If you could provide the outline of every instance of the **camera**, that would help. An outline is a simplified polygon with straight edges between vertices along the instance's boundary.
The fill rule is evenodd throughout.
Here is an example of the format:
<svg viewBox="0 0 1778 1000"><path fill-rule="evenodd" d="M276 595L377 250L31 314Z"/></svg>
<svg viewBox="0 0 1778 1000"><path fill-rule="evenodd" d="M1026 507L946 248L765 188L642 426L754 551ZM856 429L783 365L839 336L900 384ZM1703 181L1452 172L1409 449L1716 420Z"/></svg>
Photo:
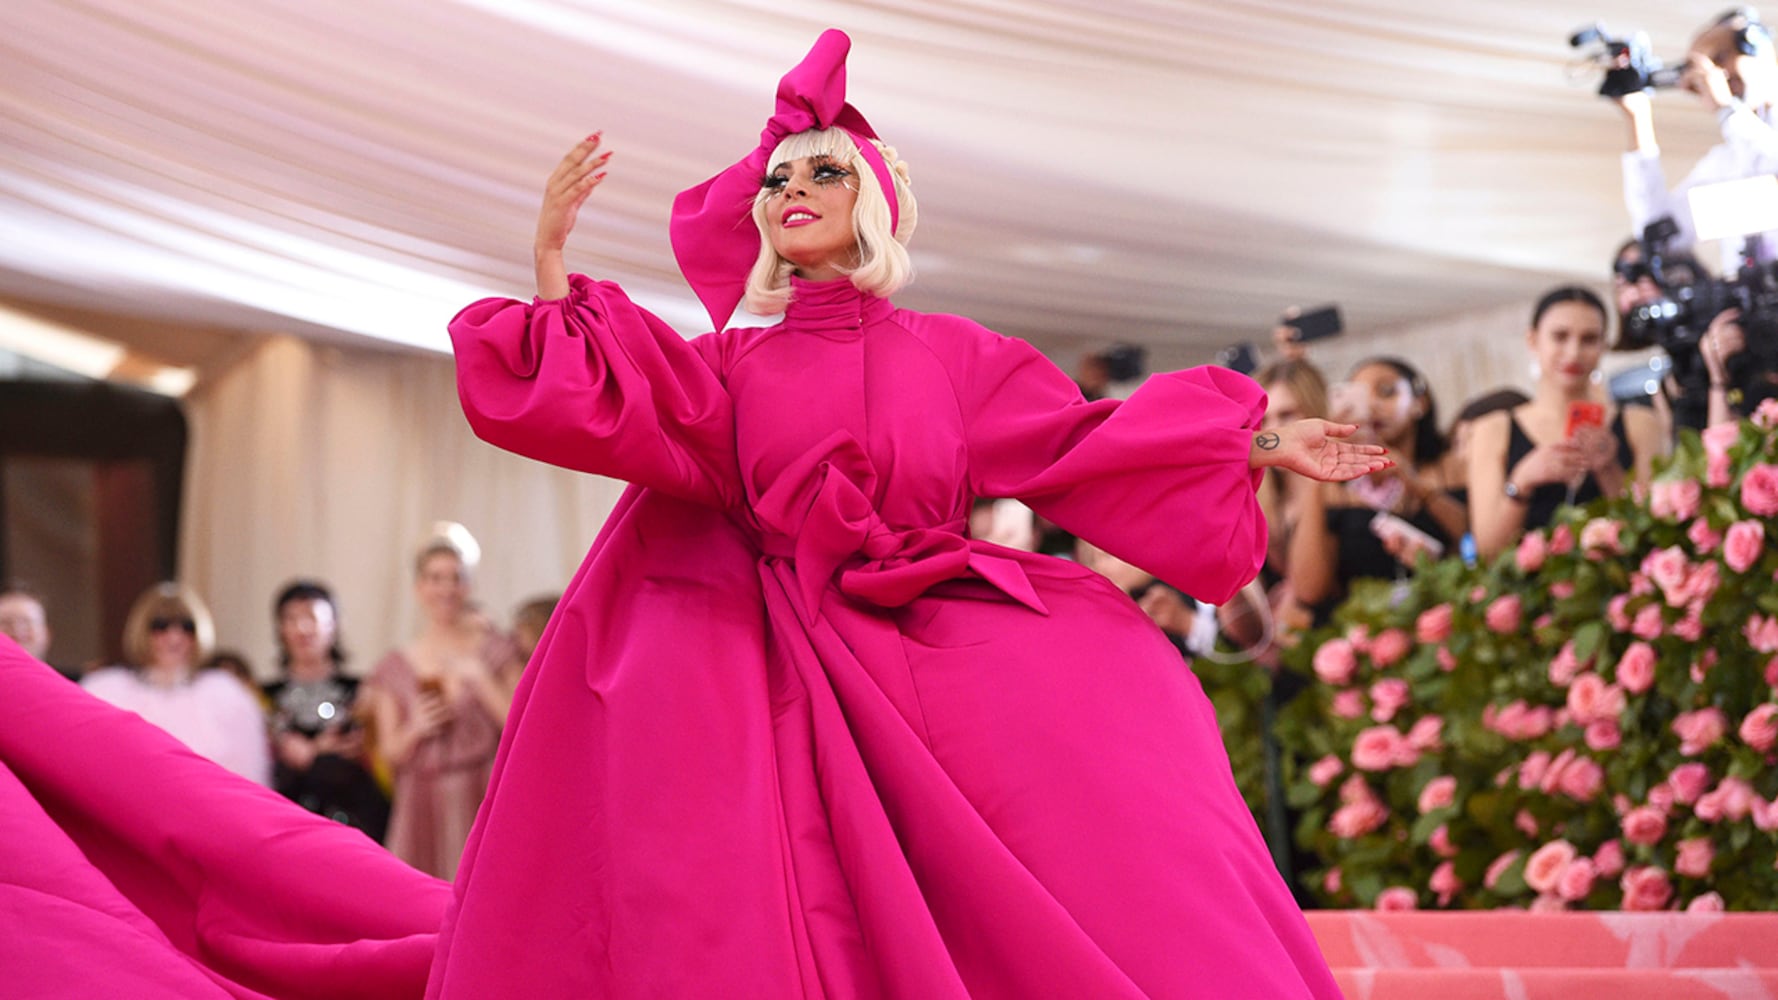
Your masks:
<svg viewBox="0 0 1778 1000"><path fill-rule="evenodd" d="M1632 283L1649 276L1659 290L1659 297L1636 306L1625 316L1625 332L1631 339L1659 346L1672 361L1672 377L1687 395L1695 390L1701 398L1708 386L1708 375L1699 352L1699 342L1716 315L1730 308L1740 309L1739 322L1746 334L1747 349L1729 359L1732 380L1741 371L1769 371L1778 368L1778 261L1760 261L1746 253L1735 276L1719 279L1704 272L1688 254L1669 252L1668 245L1679 230L1672 217L1662 217L1649 225L1640 240L1641 260L1619 265L1619 276Z"/></svg>
<svg viewBox="0 0 1778 1000"><path fill-rule="evenodd" d="M1612 37L1603 23L1595 23L1574 33L1569 40L1571 46L1578 49L1597 44L1599 48L1591 54L1591 61L1605 70L1599 92L1602 97L1615 98L1652 89L1674 88L1681 85L1683 66L1668 67L1653 55L1646 34L1640 31L1624 37Z"/></svg>

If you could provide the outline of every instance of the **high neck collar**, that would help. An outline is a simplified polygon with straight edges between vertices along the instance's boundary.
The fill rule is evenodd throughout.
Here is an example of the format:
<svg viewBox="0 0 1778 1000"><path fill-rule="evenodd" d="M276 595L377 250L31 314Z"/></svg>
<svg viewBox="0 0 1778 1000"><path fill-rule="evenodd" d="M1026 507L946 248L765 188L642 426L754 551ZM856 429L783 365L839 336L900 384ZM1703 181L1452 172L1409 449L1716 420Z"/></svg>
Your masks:
<svg viewBox="0 0 1778 1000"><path fill-rule="evenodd" d="M862 336L865 327L886 318L895 309L889 301L858 289L846 278L822 282L808 281L794 275L790 278L792 297L784 316L784 324L788 329L816 334L830 339L845 340Z"/></svg>

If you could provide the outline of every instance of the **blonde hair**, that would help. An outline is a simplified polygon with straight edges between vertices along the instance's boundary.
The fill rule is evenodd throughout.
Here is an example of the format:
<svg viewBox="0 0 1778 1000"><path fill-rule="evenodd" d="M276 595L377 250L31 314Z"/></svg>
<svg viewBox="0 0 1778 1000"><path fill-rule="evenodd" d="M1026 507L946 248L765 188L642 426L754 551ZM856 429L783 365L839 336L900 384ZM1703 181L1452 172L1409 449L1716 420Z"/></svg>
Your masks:
<svg viewBox="0 0 1778 1000"><path fill-rule="evenodd" d="M1295 395L1304 417L1325 418L1329 412L1328 386L1325 378L1319 370L1306 361L1285 360L1269 365L1254 376L1254 381L1264 389L1278 383L1286 384Z"/></svg>
<svg viewBox="0 0 1778 1000"><path fill-rule="evenodd" d="M148 667L152 656L152 623L156 618L177 619L189 618L195 624L193 667L207 658L215 644L214 622L208 607L193 589L171 581L154 585L136 599L126 617L123 633L123 650L126 661L134 668Z"/></svg>
<svg viewBox="0 0 1778 1000"><path fill-rule="evenodd" d="M877 140L870 140L888 165L896 193L899 224L891 231L891 212L875 173L846 130L836 128L810 130L794 134L781 141L767 161L771 168L801 158L824 157L846 165L858 180L858 193L852 219L859 251L858 264L845 272L857 289L885 298L913 281L913 265L905 247L917 224L917 204L911 191L908 166L898 158L895 149ZM752 216L761 236L761 251L746 281L744 304L749 311L763 316L782 312L791 299L790 277L795 266L776 252L767 236L766 202L772 191L762 187L754 202Z"/></svg>

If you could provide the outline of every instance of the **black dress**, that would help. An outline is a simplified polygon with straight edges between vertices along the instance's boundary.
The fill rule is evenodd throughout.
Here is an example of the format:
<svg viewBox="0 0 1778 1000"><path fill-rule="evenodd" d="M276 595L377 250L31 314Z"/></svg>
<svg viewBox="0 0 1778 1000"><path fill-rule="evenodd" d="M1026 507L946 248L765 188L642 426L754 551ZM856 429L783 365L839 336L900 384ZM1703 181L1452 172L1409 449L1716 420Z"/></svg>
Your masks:
<svg viewBox="0 0 1778 1000"><path fill-rule="evenodd" d="M376 781L359 760L334 754L318 754L307 770L295 770L274 757L273 788L310 811L363 831L380 844L384 838L389 816L389 801ZM353 727L353 708L359 681L336 674L319 681L299 682L284 680L267 685L264 690L271 705L273 737L294 731L312 740L330 726Z"/></svg>
<svg viewBox="0 0 1778 1000"><path fill-rule="evenodd" d="M1601 496L1602 492L1593 474L1589 471L1570 499L1568 486L1560 483L1544 483L1531 490L1525 498L1526 512L1523 527L1527 531L1545 527L1553 521L1558 509L1567 504L1583 505ZM1510 433L1505 463L1508 476L1517 463L1536 447L1518 421L1515 412L1508 411ZM1627 471L1633 469L1635 456L1627 438L1623 415L1621 409L1608 429L1617 442L1617 456L1620 466Z"/></svg>

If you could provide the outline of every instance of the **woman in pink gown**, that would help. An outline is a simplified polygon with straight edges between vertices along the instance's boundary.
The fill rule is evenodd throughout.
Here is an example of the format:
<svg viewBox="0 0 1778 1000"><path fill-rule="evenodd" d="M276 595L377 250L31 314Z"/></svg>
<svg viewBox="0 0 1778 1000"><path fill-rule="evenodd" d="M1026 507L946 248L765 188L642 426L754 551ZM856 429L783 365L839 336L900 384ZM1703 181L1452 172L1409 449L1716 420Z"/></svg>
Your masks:
<svg viewBox="0 0 1778 1000"><path fill-rule="evenodd" d="M1233 783L1209 704L1162 634L1117 588L1078 566L969 539L963 527L974 497L1018 497L1056 523L1208 600L1224 600L1257 572L1267 536L1253 493L1259 465L1283 464L1326 479L1381 467L1383 460L1319 420L1257 435L1265 397L1250 380L1216 368L1157 376L1127 401L1084 402L1071 382L1031 347L960 318L900 310L883 296L903 281L914 207L903 167L843 98L845 35L830 31L780 85L777 110L752 156L676 200L673 234L682 269L721 330L738 300L787 306L782 324L685 340L608 284L564 272L561 246L608 159L595 135L573 149L552 178L538 228L539 299L478 301L451 323L464 411L480 437L521 454L634 482L557 611L520 687L489 794L461 866L428 996L795 997L1333 997L1337 990Z"/></svg>

